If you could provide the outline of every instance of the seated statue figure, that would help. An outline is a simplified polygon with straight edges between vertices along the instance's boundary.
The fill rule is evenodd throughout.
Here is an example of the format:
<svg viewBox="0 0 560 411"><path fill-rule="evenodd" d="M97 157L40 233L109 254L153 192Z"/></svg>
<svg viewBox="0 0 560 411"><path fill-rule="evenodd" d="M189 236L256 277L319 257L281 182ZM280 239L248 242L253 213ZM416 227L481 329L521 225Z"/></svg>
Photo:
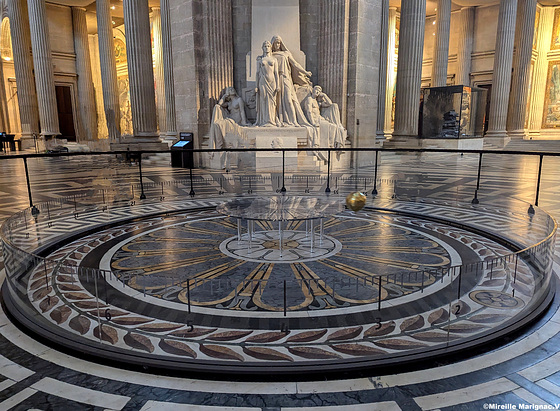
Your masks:
<svg viewBox="0 0 560 411"><path fill-rule="evenodd" d="M214 107L212 117L209 134L210 144L210 148L217 149L232 148L242 146L240 139L243 139L244 134L242 126L248 126L245 111L245 105L241 97L239 97L234 87L228 87L223 95ZM222 152L220 160L222 170L223 169L229 168L227 152ZM231 137L226 140L226 136L237 136L234 142ZM210 154L211 158L213 158L213 153Z"/></svg>
<svg viewBox="0 0 560 411"><path fill-rule="evenodd" d="M305 97L302 103L303 108L310 123L317 128L317 135L316 140L317 146L325 148L327 147L340 149L344 146L347 134L340 120L340 113L337 104L332 101L322 90L321 86L314 86L310 94ZM337 157L339 156L340 152L337 152Z"/></svg>

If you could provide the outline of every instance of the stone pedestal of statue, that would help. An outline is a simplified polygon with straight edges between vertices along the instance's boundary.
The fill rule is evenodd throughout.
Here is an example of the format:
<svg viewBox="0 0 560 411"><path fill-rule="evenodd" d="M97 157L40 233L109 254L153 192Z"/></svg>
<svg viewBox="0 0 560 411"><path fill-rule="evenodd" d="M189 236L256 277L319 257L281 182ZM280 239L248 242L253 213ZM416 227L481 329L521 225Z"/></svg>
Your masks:
<svg viewBox="0 0 560 411"><path fill-rule="evenodd" d="M279 148L298 148L298 142L303 139L306 143L307 137L307 133L305 128L298 128L294 127L286 128L272 128L256 127L251 130L250 134L255 135L256 148L264 149ZM251 152L250 154L254 156L255 164L256 171L267 169L282 170L282 151ZM297 168L298 162L298 151L286 151L284 155L284 165L286 170Z"/></svg>
<svg viewBox="0 0 560 411"><path fill-rule="evenodd" d="M234 148L238 149L247 148L259 148L264 149L279 148L290 148L307 147L307 129L302 127L239 127L239 133L229 132L223 137L226 143L226 148ZM259 171L282 168L282 151L277 151L257 152L254 151L250 152L232 152L221 155L209 156L209 167L216 169L224 168L227 169L233 168L252 169ZM297 167L298 161L298 151L285 152L285 165L286 169Z"/></svg>

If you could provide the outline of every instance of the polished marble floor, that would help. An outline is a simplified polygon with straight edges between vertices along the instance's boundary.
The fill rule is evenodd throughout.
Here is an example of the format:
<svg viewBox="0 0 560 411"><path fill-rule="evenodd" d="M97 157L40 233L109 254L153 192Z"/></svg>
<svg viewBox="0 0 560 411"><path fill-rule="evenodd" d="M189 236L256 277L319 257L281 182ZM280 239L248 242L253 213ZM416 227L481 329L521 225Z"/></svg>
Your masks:
<svg viewBox="0 0 560 411"><path fill-rule="evenodd" d="M174 376L155 376L87 362L50 348L29 337L16 328L2 312L0 320L0 409L44 409L245 410L314 409L323 410L412 410L416 409L477 410L494 405L560 405L560 344L558 296L547 314L529 329L487 353L473 353L473 357L455 362L434 363L429 369L317 381L269 382L216 381ZM392 195L471 201L476 185L478 156L464 155L433 154L420 156L390 155L382 159L378 177L379 197L389 199ZM110 170L108 162L71 159L30 160L32 191L35 202L56 201L59 197L98 195L91 187L117 187L121 190L138 191L138 176L136 167L118 163ZM483 163L481 185L477 195L482 204L501 204L509 198L532 201L535 195L538 158L502 158L497 154L488 154L488 163ZM228 173L204 171L195 172L199 194L241 189L255 191L261 187L274 191L281 186L277 173L252 174L249 178L235 180ZM1 211L4 218L29 204L21 160L1 161L0 193ZM190 188L187 172L162 166L144 166L145 194L150 198L172 197L179 193L188 194ZM560 217L560 200L556 186L560 172L556 158L545 158L539 205ZM373 167L354 173L334 173L331 188L337 190L348 184L372 189ZM326 181L309 172L309 176L285 181L288 191L291 184L307 185L312 193L324 191ZM119 196L117 190L104 190L105 195Z"/></svg>

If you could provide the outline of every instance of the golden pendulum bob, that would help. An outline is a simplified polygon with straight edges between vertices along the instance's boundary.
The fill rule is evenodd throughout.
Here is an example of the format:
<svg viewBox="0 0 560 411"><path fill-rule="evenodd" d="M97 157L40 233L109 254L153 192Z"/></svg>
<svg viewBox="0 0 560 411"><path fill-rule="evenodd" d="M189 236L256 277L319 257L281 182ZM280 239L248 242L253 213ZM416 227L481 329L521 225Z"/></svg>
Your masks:
<svg viewBox="0 0 560 411"><path fill-rule="evenodd" d="M365 206L367 197L362 193L360 192L354 192L349 194L346 198L346 207L353 211L359 211Z"/></svg>

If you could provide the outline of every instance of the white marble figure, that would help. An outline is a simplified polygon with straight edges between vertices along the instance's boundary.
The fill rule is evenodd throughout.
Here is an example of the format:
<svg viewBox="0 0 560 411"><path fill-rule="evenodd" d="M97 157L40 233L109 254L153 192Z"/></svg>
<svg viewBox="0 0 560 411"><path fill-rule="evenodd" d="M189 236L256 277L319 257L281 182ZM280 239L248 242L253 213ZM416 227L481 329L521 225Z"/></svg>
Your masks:
<svg viewBox="0 0 560 411"><path fill-rule="evenodd" d="M263 54L257 58L256 89L256 108L257 116L255 126L268 127L275 127L281 125L278 119L277 108L277 97L279 90L278 65L276 58L272 57L272 46L269 41L265 41L262 46Z"/></svg>
<svg viewBox="0 0 560 411"><path fill-rule="evenodd" d="M306 96L302 102L302 106L305 113L311 124L316 128L315 133L315 142L316 146L325 148L327 147L340 149L343 148L347 133L340 121L340 115L338 105L332 102L330 98L323 92L321 86L314 86L310 94ZM337 151L337 159L340 155L340 151Z"/></svg>
<svg viewBox="0 0 560 411"><path fill-rule="evenodd" d="M236 90L232 87L228 87L223 95L214 107L212 117L209 135L211 149L233 148L235 146L240 146L240 141L244 135L242 126L248 126L245 113L245 106L243 100L237 94ZM229 169L228 152L222 152L220 159L221 169ZM226 136L236 136L235 141L230 137L226 139ZM212 159L214 153L210 153Z"/></svg>
<svg viewBox="0 0 560 411"><path fill-rule="evenodd" d="M293 57L291 53L284 44L280 36L277 35L272 38L272 54L276 59L278 63L279 82L278 105L278 116L281 123L285 126L310 126L301 108L296 92L295 85L302 86L310 86L309 76L311 76L311 72L305 70Z"/></svg>

